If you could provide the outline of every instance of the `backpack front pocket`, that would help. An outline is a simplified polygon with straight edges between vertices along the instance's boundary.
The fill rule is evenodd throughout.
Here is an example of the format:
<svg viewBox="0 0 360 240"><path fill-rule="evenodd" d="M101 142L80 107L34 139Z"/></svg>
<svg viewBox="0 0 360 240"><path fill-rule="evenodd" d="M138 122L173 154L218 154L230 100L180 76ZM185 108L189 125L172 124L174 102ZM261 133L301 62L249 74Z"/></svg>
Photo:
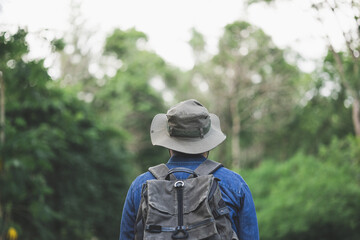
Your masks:
<svg viewBox="0 0 360 240"><path fill-rule="evenodd" d="M174 185L175 181L159 180L155 181L151 180L147 182L148 191L148 210L146 222L144 239L151 239L146 237L157 235L159 236L165 236L165 239L176 239L177 237L192 240L206 239L210 237L218 234L215 225L215 220L212 215L207 200L211 178L207 176L199 176L199 177L180 181L184 183L180 192Z"/></svg>

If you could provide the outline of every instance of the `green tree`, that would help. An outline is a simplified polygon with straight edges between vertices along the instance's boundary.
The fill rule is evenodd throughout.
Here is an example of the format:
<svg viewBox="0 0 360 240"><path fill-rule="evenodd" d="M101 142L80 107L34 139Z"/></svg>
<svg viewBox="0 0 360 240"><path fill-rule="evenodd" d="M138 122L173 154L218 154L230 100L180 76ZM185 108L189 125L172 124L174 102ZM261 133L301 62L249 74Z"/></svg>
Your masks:
<svg viewBox="0 0 360 240"><path fill-rule="evenodd" d="M360 74L359 64L360 46L360 19L359 15L360 5L358 1L336 1L322 0L318 1L310 1L309 4L314 11L314 18L324 26L324 29L322 36L328 44L328 54L324 62L324 68L336 76L330 80L340 83L341 87L344 88L347 95L346 101L351 103L352 115L352 123L355 135L360 137L360 86L359 82ZM338 24L330 26L332 29L336 28L342 34L344 45L342 49L336 49L331 40L330 33L325 30L329 28L327 20L330 16ZM250 0L249 3L265 2L270 3L275 2L275 0Z"/></svg>
<svg viewBox="0 0 360 240"><path fill-rule="evenodd" d="M352 137L341 140L334 139L330 145L321 147L319 154L315 156L306 155L299 153L292 157L288 161L281 163L277 161L264 161L258 169L242 171L242 174L252 190L258 217L261 239L268 240L306 239L311 240L334 239L354 240L360 238L360 219L358 213L360 209L360 182L358 177L360 172L359 160L359 141Z"/></svg>
<svg viewBox="0 0 360 240"><path fill-rule="evenodd" d="M195 66L192 72L194 82L205 83L211 95L205 93L209 102L214 104L209 104L211 110L219 114L222 119L224 130L229 136L228 145L221 146L219 155L235 168L242 166L255 165L262 157L264 153L264 145L262 138L280 129L292 119L290 113L298 97L295 85L296 81L300 76L300 71L285 60L286 51L277 48L268 36L260 29L246 22L238 21L226 26L224 33L219 42L219 52L209 61L204 62Z"/></svg>
<svg viewBox="0 0 360 240"><path fill-rule="evenodd" d="M191 29L192 36L189 42L189 44L192 48L195 60L195 64L199 64L200 62L204 60L204 56L206 56L206 50L205 52L206 42L203 35L198 31L194 28Z"/></svg>
<svg viewBox="0 0 360 240"><path fill-rule="evenodd" d="M127 163L127 153L123 146L123 137L120 132L100 125L88 104L78 100L72 90L60 88L56 82L52 81L43 65L43 60L25 61L28 51L25 39L27 33L21 29L13 35L6 32L0 34L0 50L1 68L6 89L6 126L5 131L6 139L1 145L2 167L0 171L0 235L3 239L8 228L12 225L18 232L21 239L91 239L95 237L99 239L109 239L118 237L118 225L120 220L122 203L128 184L128 173L131 169Z"/></svg>
<svg viewBox="0 0 360 240"><path fill-rule="evenodd" d="M274 141L267 141L266 148L267 156L282 160L286 160L300 150L307 154L317 154L321 145L329 145L333 137L335 136L341 139L353 133L351 114L351 108L344 105L347 95L344 88L335 88L330 91L328 85L326 84L329 80L329 75L320 68L310 79L311 83L308 87L303 99L304 105L300 104L294 107L292 120L285 126L270 136ZM322 93L326 90L326 96ZM305 99L307 95L309 99Z"/></svg>
<svg viewBox="0 0 360 240"><path fill-rule="evenodd" d="M336 51L335 48L331 42L328 33L324 37L328 40L329 50L328 56L325 60L324 65L332 74L336 74L341 85L345 89L352 106L352 119L355 135L360 137L360 85L359 81L360 77L359 59L360 51L360 25L359 16L360 4L355 1L346 1L340 2L324 0L312 5L312 7L317 11L317 19L323 24L325 24L321 12L326 11L332 13L333 17L338 20L339 25L337 26L342 33L346 48L342 51ZM352 27L347 31L341 23L340 24L339 18L344 16L344 9L347 13L345 14L351 21Z"/></svg>
<svg viewBox="0 0 360 240"><path fill-rule="evenodd" d="M93 46L95 31L93 30L89 30L86 25L87 21L81 13L81 4L77 1L72 0L70 3L69 29L64 33L63 40L66 44L62 50L56 53L57 58L54 63L55 67L59 68L60 73L58 78L61 79L63 85L81 85L81 91L93 94L96 87L96 78L93 73L90 72L90 66L93 64L101 64L102 60L99 52L94 51L98 46Z"/></svg>
<svg viewBox="0 0 360 240"><path fill-rule="evenodd" d="M164 84L173 76L172 69L168 67L164 60L154 53L146 49L147 39L145 34L133 28L125 31L117 29L107 38L105 46L105 54L114 56L121 64L115 76L107 79L105 84L97 93L93 104L104 124L111 126L116 129L122 128L126 130L127 142L126 146L132 154L131 161L135 163L140 171L146 171L149 166L162 162L168 158L167 152L160 148L155 148L151 145L150 136L150 126L152 118L158 113L165 112L166 108L162 94L152 87L151 82L155 77Z"/></svg>

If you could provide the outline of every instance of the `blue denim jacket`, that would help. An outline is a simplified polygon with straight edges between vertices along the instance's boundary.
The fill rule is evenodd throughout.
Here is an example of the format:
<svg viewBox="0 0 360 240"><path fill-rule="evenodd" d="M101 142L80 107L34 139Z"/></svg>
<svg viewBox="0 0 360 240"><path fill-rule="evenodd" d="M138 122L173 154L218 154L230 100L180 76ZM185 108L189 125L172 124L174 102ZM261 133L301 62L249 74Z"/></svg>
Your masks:
<svg viewBox="0 0 360 240"><path fill-rule="evenodd" d="M230 215L232 222L232 226L240 240L259 240L259 235L258 226L254 203L250 190L243 178L238 174L224 167L223 167L214 172L214 176L220 179L219 185L221 190L223 199L226 203L230 210ZM120 229L120 240L134 240L134 229L137 212L140 204L142 186L147 180L154 179L154 177L149 171L135 178L128 191L123 210ZM180 155L176 155L171 157L167 164L169 169L177 167L184 167L195 170L197 166L207 159L201 155L191 157ZM175 173L176 178L183 179L187 178L189 174L185 173Z"/></svg>

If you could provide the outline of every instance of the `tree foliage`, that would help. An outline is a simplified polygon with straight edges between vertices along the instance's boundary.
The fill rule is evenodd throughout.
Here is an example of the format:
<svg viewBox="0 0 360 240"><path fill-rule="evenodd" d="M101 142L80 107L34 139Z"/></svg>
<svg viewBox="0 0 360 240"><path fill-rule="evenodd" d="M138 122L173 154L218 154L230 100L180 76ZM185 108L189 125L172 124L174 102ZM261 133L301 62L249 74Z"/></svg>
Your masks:
<svg viewBox="0 0 360 240"><path fill-rule="evenodd" d="M27 51L26 34L25 30L19 30L14 36L7 33L1 33L0 53L1 63L5 63L1 67L6 88L6 139L1 145L2 166L0 174L0 236L4 238L7 229L12 225L17 230L21 239L57 239L61 238L80 239L89 239L95 236L102 239L108 239L115 238L118 233L118 221L113 220L114 212L121 213L121 205L127 186L129 168L126 162L127 152L119 143L123 137L116 131L108 129L100 124L87 104L79 100L72 93L60 88L52 81L43 65L43 60L35 61L24 61Z"/></svg>
<svg viewBox="0 0 360 240"><path fill-rule="evenodd" d="M268 157L275 158L279 160L286 160L300 150L307 154L317 154L321 145L329 145L333 137L344 138L353 132L351 116L351 109L345 106L344 102L347 97L343 89L333 89L328 96L323 96L324 89L329 90L327 84L329 75L322 73L317 73L312 76L312 83L308 87L303 100L305 104L300 104L294 107L292 120L282 128L268 136L269 139L265 142L265 151Z"/></svg>
<svg viewBox="0 0 360 240"><path fill-rule="evenodd" d="M261 239L274 239L278 240L287 239L306 239L310 240L329 239L335 239L354 240L360 238L360 219L358 213L360 209L360 185L359 175L360 171L359 158L359 141L351 137L344 140L334 139L328 147L322 146L318 155L312 157L299 152L287 161L280 164L276 161L264 161L258 169L242 173L252 190L258 216Z"/></svg>
<svg viewBox="0 0 360 240"><path fill-rule="evenodd" d="M194 83L207 84L210 94L206 94L206 98L210 104L210 109L219 115L222 119L224 130L229 137L228 146L224 145L220 153L222 159L236 168L254 165L263 157L264 149L264 136L275 133L291 120L291 111L299 97L296 90L296 83L300 78L300 71L285 60L286 51L275 46L270 37L260 29L244 21L237 21L226 26L223 36L219 39L219 53L208 61L196 65L192 73Z"/></svg>
<svg viewBox="0 0 360 240"><path fill-rule="evenodd" d="M128 149L132 154L131 161L135 162L141 171L145 171L152 165L163 162L167 159L167 154L165 150L158 148L154 148L151 144L149 130L152 118L158 113L165 112L166 109L162 95L157 92L151 84L152 80L157 78L161 82L168 81L167 79L172 76L171 70L164 61L164 60L154 53L139 46L140 45L146 45L147 38L145 34L134 29L130 29L126 31L116 29L107 39L105 46L105 53L108 55L115 55L117 60L121 61L121 65L118 69L114 77L108 78L106 84L101 88L97 94L93 105L104 123L117 129L122 128L126 129L128 140L126 144Z"/></svg>
<svg viewBox="0 0 360 240"><path fill-rule="evenodd" d="M360 70L359 66L360 46L360 15L359 17L360 6L359 2L350 0L342 1L337 1L322 0L318 1L312 1L308 3L310 8L314 11L314 20L317 20L325 29L328 28L327 23L328 18L332 18L337 23L334 27L333 24L330 29L337 29L341 36L345 46L338 50L331 41L330 33L325 30L323 36L322 36L328 45L328 54L324 63L325 67L337 76L334 80L340 83L341 87L344 88L351 104L352 112L352 124L356 135L360 137L360 88L359 84ZM276 0L249 0L247 3L252 4L260 2L264 2L268 3L277 2Z"/></svg>

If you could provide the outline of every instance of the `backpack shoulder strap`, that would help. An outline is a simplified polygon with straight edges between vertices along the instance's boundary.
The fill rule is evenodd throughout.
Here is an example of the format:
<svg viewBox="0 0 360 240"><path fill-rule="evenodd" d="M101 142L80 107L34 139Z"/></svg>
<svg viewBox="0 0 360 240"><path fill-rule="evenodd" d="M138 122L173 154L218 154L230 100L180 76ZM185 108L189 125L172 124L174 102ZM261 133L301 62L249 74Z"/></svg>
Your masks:
<svg viewBox="0 0 360 240"><path fill-rule="evenodd" d="M165 178L169 171L169 168L164 164L161 164L151 167L148 169L151 174L157 179L165 179Z"/></svg>
<svg viewBox="0 0 360 240"><path fill-rule="evenodd" d="M224 166L220 163L216 162L209 159L207 159L202 163L195 169L195 173L198 175L206 175L214 173L217 170Z"/></svg>

